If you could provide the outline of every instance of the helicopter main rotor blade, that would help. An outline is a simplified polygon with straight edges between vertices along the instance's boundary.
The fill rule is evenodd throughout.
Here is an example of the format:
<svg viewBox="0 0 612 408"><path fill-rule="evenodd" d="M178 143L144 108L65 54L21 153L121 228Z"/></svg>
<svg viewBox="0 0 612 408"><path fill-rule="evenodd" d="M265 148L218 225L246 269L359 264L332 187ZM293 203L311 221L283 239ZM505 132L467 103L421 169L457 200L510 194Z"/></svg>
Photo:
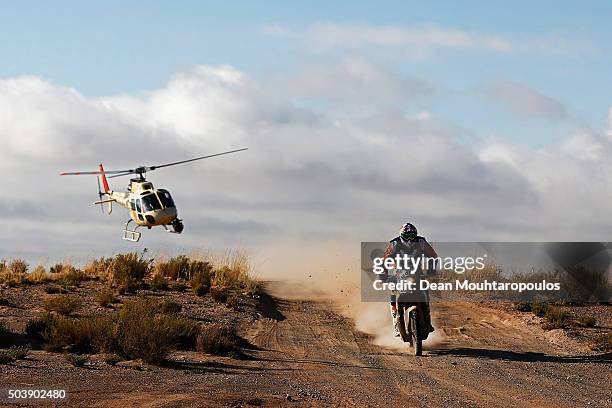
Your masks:
<svg viewBox="0 0 612 408"><path fill-rule="evenodd" d="M129 172L133 172L133 170L125 170L107 171L105 170L104 172L98 171L92 171L70 172L66 172L60 173L60 176L73 175L90 175L115 174Z"/></svg>
<svg viewBox="0 0 612 408"><path fill-rule="evenodd" d="M242 148L240 149L239 149L223 152L205 156L195 158L176 162L160 165L155 166L151 166L144 168L148 171L150 171L165 167L181 164L199 160L228 154L243 151L248 150L248 148Z"/></svg>
<svg viewBox="0 0 612 408"><path fill-rule="evenodd" d="M130 172L125 172L113 175L108 177L109 178L121 177L123 176L135 174L135 171L128 171Z"/></svg>
<svg viewBox="0 0 612 408"><path fill-rule="evenodd" d="M137 174L142 176L146 172L155 170L161 168L195 161L242 151L248 150L248 148L243 148L239 149L213 154L199 157L155 166L143 166L132 169L121 170L97 171L66 172L61 173L60 176L73 175L103 175L101 174L109 175L109 178L119 177L132 174Z"/></svg>

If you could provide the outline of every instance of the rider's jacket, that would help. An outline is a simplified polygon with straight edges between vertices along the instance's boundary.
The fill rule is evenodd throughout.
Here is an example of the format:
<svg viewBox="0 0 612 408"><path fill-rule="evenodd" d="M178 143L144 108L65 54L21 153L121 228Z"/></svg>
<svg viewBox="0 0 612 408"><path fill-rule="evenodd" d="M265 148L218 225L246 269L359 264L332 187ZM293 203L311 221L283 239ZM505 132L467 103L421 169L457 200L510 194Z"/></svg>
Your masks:
<svg viewBox="0 0 612 408"><path fill-rule="evenodd" d="M404 241L398 236L390 241L384 253L384 259L389 257L394 258L398 255L402 256L406 255L417 258L422 255L427 256L436 256L435 252L424 237L418 236L414 241ZM390 271L387 270L382 279L388 278Z"/></svg>

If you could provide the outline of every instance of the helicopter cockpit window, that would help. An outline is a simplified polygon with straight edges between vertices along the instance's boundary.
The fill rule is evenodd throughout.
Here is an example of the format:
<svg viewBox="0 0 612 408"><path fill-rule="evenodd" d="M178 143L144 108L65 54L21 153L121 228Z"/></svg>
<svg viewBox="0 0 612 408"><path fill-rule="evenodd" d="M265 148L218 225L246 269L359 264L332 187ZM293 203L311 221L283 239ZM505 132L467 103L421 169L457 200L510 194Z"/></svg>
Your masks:
<svg viewBox="0 0 612 408"><path fill-rule="evenodd" d="M166 208L175 207L175 205L171 196L169 192L164 190L158 190L157 193L163 207Z"/></svg>
<svg viewBox="0 0 612 408"><path fill-rule="evenodd" d="M155 194L150 194L142 197L143 209L144 212L152 211L156 210L161 209L161 205Z"/></svg>
<svg viewBox="0 0 612 408"><path fill-rule="evenodd" d="M142 212L141 205L141 200L139 199L137 200L136 201L136 209L138 213Z"/></svg>

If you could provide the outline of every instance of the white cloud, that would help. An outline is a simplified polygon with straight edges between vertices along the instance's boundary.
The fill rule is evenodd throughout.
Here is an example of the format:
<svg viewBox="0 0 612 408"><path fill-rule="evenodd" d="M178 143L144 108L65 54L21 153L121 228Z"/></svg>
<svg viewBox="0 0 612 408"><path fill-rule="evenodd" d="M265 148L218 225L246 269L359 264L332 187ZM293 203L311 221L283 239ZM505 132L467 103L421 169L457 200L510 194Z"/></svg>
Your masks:
<svg viewBox="0 0 612 408"><path fill-rule="evenodd" d="M539 92L523 84L508 81L502 82L489 83L483 87L484 94L490 98L501 103L514 113L521 116L544 118L553 120L564 119L568 116L567 109L562 103L555 99Z"/></svg>
<svg viewBox="0 0 612 408"><path fill-rule="evenodd" d="M302 42L316 50L345 49L355 49L367 47L378 48L382 47L406 51L406 55L421 57L427 56L431 51L438 49L481 50L499 53L517 53L530 52L550 54L568 54L593 49L589 44L552 35L514 38L493 34L489 34L430 25L399 26L328 22L330 23L316 23L302 30L289 28L279 25L270 25L263 28L263 34L276 38Z"/></svg>
<svg viewBox="0 0 612 408"><path fill-rule="evenodd" d="M611 202L612 166L606 159L612 152L612 142L600 135L575 135L547 149L528 149L500 139L484 140L480 145L466 144L458 136L463 131L427 112L409 113L411 103L427 96L427 92L397 93L394 88L412 89L412 81L380 69L366 61L348 59L333 68L299 73L295 77L252 79L231 67L198 67L173 77L166 86L152 91L88 99L75 90L33 77L22 77L0 81L0 138L3 148L1 190L9 193L0 200L0 246L5 253L55 256L59 253L83 254L146 247L178 250L200 246L241 245L252 248L272 243L349 242L385 239L405 220L415 221L427 235L439 240L536 239L605 239L612 224L606 204ZM151 181L172 190L187 228L181 237L147 230L139 247L120 241L120 229L127 216L120 208L106 219L90 204L96 197L96 180L87 177L59 178L59 171L95 169L102 160L109 169L162 163L247 145L249 152L149 173ZM128 180L112 179L113 188L122 189ZM313 99L309 105L302 102L305 96ZM328 107L318 104L327 98ZM354 87L343 93L347 83ZM362 109L371 100L371 109Z"/></svg>

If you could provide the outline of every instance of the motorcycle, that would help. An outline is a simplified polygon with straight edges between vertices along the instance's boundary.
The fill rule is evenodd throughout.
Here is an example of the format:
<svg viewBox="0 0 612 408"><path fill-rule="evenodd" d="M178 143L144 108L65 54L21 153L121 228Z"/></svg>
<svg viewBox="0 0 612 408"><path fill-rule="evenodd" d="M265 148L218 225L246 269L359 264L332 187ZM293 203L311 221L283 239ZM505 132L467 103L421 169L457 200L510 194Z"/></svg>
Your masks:
<svg viewBox="0 0 612 408"><path fill-rule="evenodd" d="M429 328L426 322L423 309L428 300L426 291L418 290L418 282L415 283L415 290L394 291L397 314L397 323L401 339L413 348L415 356L422 356L422 342L429 336ZM411 276L406 280L415 282Z"/></svg>

